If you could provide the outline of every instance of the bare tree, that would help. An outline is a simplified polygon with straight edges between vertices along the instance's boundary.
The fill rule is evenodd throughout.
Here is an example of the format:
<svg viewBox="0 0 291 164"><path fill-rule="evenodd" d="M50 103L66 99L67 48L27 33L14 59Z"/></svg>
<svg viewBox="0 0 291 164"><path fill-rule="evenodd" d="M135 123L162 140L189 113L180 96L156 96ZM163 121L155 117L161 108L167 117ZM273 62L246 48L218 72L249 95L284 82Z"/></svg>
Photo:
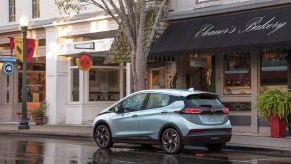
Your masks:
<svg viewBox="0 0 291 164"><path fill-rule="evenodd" d="M114 19L124 33L129 43L130 51L130 56L132 65L133 73L134 91L145 89L145 79L146 63L147 57L149 53L150 47L154 39L155 32L158 25L159 20L162 15L163 10L166 5L167 0L78 0L80 1L92 4L102 9ZM162 2L158 9L158 11L155 15L154 22L145 43L145 35L144 31L145 25L146 7L146 3L150 1L157 1ZM59 10L63 11L67 13L71 10L79 12L87 6L75 4L75 0L55 0Z"/></svg>

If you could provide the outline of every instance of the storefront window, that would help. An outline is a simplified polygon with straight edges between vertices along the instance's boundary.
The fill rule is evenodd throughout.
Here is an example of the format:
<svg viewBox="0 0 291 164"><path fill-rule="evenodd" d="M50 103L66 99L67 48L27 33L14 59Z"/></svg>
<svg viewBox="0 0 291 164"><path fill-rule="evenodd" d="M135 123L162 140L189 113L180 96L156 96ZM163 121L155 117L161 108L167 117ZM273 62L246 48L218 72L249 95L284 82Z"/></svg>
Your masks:
<svg viewBox="0 0 291 164"><path fill-rule="evenodd" d="M27 63L27 91L28 95L27 100L29 102L41 102L45 100L46 88L46 84L45 63ZM22 102L22 63L19 63L18 66L19 70L18 77L18 102Z"/></svg>
<svg viewBox="0 0 291 164"><path fill-rule="evenodd" d="M10 103L10 80L9 76L4 76L5 83L3 84L5 85L4 90L5 91L4 102L6 104Z"/></svg>
<svg viewBox="0 0 291 164"><path fill-rule="evenodd" d="M72 57L70 61L71 77L71 101L74 102L83 101L79 93L81 92L85 95L88 95L88 99L84 101L94 102L101 101L116 101L125 96L126 86L125 88L126 82L126 71L125 67L118 64L104 64L104 57L92 57L93 63L92 68L88 71L83 71L85 72L80 71L76 64L76 57ZM80 80L78 80L83 78L81 77L88 77L88 79L84 79L84 85L80 85ZM84 96L85 99L87 96Z"/></svg>
<svg viewBox="0 0 291 164"><path fill-rule="evenodd" d="M270 52L265 52L262 54L261 67L261 92L263 92L271 88L287 88L287 53L285 52L280 52L268 51Z"/></svg>
<svg viewBox="0 0 291 164"><path fill-rule="evenodd" d="M146 73L146 88L148 89L152 89L171 88L176 88L176 87L177 81L176 83L177 78L173 76L176 76L176 68L174 63L172 62L166 62L154 61L156 62L152 62L148 63Z"/></svg>
<svg viewBox="0 0 291 164"><path fill-rule="evenodd" d="M104 58L99 57L94 57L92 58L93 62L93 67L89 72L89 101L116 101L120 99L120 93L125 91L125 86L124 88L122 92L121 90L120 85L121 85L120 79L124 80L122 84L125 84L125 72L120 73L120 69L124 69L117 64L109 65L107 65L103 64L104 60ZM120 78L120 76L123 76L123 78Z"/></svg>
<svg viewBox="0 0 291 164"><path fill-rule="evenodd" d="M79 100L80 94L79 82L80 84L79 77L79 69L75 68L76 69L71 69L72 71L72 78L71 82L72 82L71 88L72 86L71 91L72 91L71 94L71 101L76 102L80 101Z"/></svg>
<svg viewBox="0 0 291 164"><path fill-rule="evenodd" d="M225 55L224 58L224 67L225 65L224 74L224 94L227 95L250 95L251 93L251 58L250 54L238 54L232 55Z"/></svg>

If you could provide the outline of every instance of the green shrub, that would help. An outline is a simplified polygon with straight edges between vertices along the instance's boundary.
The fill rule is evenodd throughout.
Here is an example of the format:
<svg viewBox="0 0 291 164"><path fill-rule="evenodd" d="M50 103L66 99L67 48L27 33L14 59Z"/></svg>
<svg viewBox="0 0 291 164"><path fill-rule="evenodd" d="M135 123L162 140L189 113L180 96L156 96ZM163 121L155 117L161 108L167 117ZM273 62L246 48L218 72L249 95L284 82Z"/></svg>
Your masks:
<svg viewBox="0 0 291 164"><path fill-rule="evenodd" d="M46 117L46 109L48 106L48 104L46 100L42 101L44 102L41 102L39 107L38 110L35 111L34 114L35 117Z"/></svg>
<svg viewBox="0 0 291 164"><path fill-rule="evenodd" d="M269 89L271 90L267 90L266 92L259 95L258 94L257 100L256 107L259 111L259 114L260 118L266 119L271 117L273 116L277 116L281 119L288 121L288 117L291 113L291 92L290 90L276 89Z"/></svg>

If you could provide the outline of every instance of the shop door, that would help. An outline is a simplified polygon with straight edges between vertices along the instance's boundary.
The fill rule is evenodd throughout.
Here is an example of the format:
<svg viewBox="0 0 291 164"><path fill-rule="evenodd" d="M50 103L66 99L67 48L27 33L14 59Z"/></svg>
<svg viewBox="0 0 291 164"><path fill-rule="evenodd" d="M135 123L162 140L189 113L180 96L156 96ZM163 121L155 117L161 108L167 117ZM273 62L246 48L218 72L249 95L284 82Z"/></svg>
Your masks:
<svg viewBox="0 0 291 164"><path fill-rule="evenodd" d="M257 112L255 109L256 100L259 88L258 87L258 57L259 57L257 53L237 53L235 54L229 54L217 56L216 67L217 71L216 80L216 90L220 97L220 98L224 105L230 109L230 114L229 118L233 127L233 132L239 132L258 133L258 119Z"/></svg>

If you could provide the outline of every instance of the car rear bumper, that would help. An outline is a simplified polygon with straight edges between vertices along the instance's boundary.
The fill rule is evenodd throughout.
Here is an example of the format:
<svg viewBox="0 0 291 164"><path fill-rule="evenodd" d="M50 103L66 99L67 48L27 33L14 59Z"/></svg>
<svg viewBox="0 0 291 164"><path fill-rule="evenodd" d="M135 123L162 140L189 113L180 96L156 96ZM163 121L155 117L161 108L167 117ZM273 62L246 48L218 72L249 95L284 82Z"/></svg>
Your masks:
<svg viewBox="0 0 291 164"><path fill-rule="evenodd" d="M191 132L187 134L188 135L182 137L183 144L188 145L200 145L216 143L225 143L230 141L232 135L231 131L206 131L204 132Z"/></svg>

